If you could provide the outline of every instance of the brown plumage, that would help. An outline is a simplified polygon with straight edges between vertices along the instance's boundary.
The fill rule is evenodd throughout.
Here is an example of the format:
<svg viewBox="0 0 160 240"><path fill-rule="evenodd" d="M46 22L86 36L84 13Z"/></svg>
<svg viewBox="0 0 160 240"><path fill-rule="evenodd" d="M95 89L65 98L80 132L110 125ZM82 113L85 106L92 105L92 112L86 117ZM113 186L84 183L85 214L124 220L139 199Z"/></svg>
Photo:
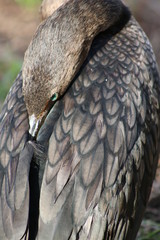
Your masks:
<svg viewBox="0 0 160 240"><path fill-rule="evenodd" d="M42 19L46 19L47 18L56 10L61 6L63 5L61 4L65 4L68 0L55 0L57 1L53 0L43 0L42 4L41 5L40 11L42 18Z"/></svg>
<svg viewBox="0 0 160 240"><path fill-rule="evenodd" d="M160 133L159 107L160 101L160 81L155 59L151 46L145 34L128 10L120 1L105 0L91 1L80 0L76 1L70 1L65 4L70 4L78 17L78 9L85 4L92 4L93 9L104 4L109 8L115 4L113 16L118 11L114 22L109 27L103 23L102 32L95 36L100 30L97 24L94 34L94 40L84 41L89 37L79 30L75 32L78 37L79 32L86 45L80 43L78 49L83 52L84 46L87 50L79 61L72 60L73 67L67 78L62 78L61 89L55 76L63 76L63 72L68 71L64 67L55 74L53 70L55 57L65 61L74 47L68 37L66 44L69 52L65 59L50 49L53 33L49 30L53 19L57 16L61 16L56 24L61 24L62 14L69 5L64 5L41 25L33 39L26 54L23 67L23 73L19 74L5 101L0 118L0 194L0 239L43 239L51 240L88 239L93 240L112 239L135 239L148 199L157 164ZM29 133L29 117L34 114L37 119L47 114L46 118L40 123L33 138ZM50 103L55 87L59 95L57 102L51 107ZM40 50L41 40L46 40L44 32L48 34L46 51ZM68 22L69 26L74 26L75 19L73 14ZM56 47L63 45L61 39L57 39ZM46 61L49 51L52 56ZM51 71L46 72L46 63ZM34 94L38 97L36 103L36 98L28 94ZM47 88L43 86L46 80L48 84ZM84 8L85 16L88 16L85 10L90 8ZM107 20L111 12L107 11ZM74 70L74 61L78 63ZM59 36L59 30L55 33ZM62 67L66 65L62 61ZM37 108L37 101L40 106Z"/></svg>

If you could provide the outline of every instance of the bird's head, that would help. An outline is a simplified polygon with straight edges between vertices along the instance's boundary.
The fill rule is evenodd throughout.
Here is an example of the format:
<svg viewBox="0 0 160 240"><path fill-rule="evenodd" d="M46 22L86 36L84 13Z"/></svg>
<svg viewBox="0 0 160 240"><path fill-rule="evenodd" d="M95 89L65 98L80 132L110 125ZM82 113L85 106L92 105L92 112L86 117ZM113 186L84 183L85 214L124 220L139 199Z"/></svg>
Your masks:
<svg viewBox="0 0 160 240"><path fill-rule="evenodd" d="M87 56L93 39L99 32L104 30L113 24L118 18L118 16L121 12L122 7L121 1L105 0L81 0L77 1L73 0L62 0L67 2L51 14L52 15L42 22L38 28L25 54L22 71L23 81L23 93L30 120L30 133L34 136L36 135L39 124L47 113L53 103L61 96L62 96L81 66Z"/></svg>
<svg viewBox="0 0 160 240"><path fill-rule="evenodd" d="M70 0L71 4L66 5L59 10L54 12L53 14L40 24L25 54L22 70L23 82L23 94L29 116L30 128L30 132L32 136L35 136L40 124L46 115L51 107L58 98L63 95L66 89L79 69L87 55L90 47L92 38L91 33L85 31L86 24L81 21L77 16L77 12L74 11L74 7L75 1Z"/></svg>

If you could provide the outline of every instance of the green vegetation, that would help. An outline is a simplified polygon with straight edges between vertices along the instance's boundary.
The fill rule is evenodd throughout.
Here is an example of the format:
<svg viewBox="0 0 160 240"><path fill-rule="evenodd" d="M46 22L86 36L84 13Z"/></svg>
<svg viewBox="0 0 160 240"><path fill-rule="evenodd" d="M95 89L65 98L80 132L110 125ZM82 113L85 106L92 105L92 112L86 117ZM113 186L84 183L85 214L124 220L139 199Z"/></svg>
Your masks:
<svg viewBox="0 0 160 240"><path fill-rule="evenodd" d="M160 240L160 224L155 222L151 220L145 220L145 218L142 222L141 227L138 234L137 240Z"/></svg>
<svg viewBox="0 0 160 240"><path fill-rule="evenodd" d="M12 84L21 68L22 64L22 60L17 57L13 54L9 53L2 58L4 59L0 59L0 102L3 102Z"/></svg>
<svg viewBox="0 0 160 240"><path fill-rule="evenodd" d="M23 6L31 8L36 6L40 4L42 1L43 0L15 0L15 2Z"/></svg>

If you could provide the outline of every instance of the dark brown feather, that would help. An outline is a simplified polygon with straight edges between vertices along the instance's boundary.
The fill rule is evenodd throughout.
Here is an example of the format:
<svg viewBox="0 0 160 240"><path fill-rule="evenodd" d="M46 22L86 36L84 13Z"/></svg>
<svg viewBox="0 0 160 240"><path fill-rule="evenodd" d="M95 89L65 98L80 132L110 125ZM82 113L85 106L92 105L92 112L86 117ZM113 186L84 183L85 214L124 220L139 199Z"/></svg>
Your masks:
<svg viewBox="0 0 160 240"><path fill-rule="evenodd" d="M24 233L26 229L28 220L29 202L29 184L28 180L29 176L30 163L32 156L32 150L31 146L27 143L28 139L28 131L29 127L27 110L26 110L22 94L22 77L20 72L17 78L6 99L0 117L0 134L1 138L0 145L0 187L1 185L0 194L0 239L14 239L20 239Z"/></svg>
<svg viewBox="0 0 160 240"><path fill-rule="evenodd" d="M132 18L120 32L112 32L112 28L96 37L93 43L89 54L73 84L63 98L51 112L48 117L58 116L55 122L49 144L48 162L45 169L41 192L40 225L40 232L39 239L46 235L48 239L135 239L144 211L150 191L150 187L153 180L158 157L159 135L159 96L160 91L159 78L154 57L148 40L134 18ZM67 221L67 229L65 237L63 226ZM50 234L46 232L51 230L51 226L55 226ZM65 176L58 173L66 171ZM57 196L56 189L60 189ZM48 125L48 119L45 124Z"/></svg>

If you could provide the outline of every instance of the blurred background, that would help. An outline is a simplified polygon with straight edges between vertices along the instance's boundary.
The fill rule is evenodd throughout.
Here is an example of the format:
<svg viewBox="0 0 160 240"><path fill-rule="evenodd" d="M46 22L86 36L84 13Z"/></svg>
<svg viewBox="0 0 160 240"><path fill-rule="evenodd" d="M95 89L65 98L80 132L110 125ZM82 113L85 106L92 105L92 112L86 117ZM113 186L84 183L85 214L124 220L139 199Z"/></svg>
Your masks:
<svg viewBox="0 0 160 240"><path fill-rule="evenodd" d="M0 0L0 70L0 109L7 93L9 89L21 68L23 60L24 53L32 37L32 36L41 20L41 17L39 13L39 8L42 0ZM123 0L131 9L134 15L140 24L143 28L150 40L153 46L157 61L157 62L160 67L160 0ZM137 239L140 240L160 240L160 172L159 167L157 170L156 179L155 179L149 204L140 230Z"/></svg>

